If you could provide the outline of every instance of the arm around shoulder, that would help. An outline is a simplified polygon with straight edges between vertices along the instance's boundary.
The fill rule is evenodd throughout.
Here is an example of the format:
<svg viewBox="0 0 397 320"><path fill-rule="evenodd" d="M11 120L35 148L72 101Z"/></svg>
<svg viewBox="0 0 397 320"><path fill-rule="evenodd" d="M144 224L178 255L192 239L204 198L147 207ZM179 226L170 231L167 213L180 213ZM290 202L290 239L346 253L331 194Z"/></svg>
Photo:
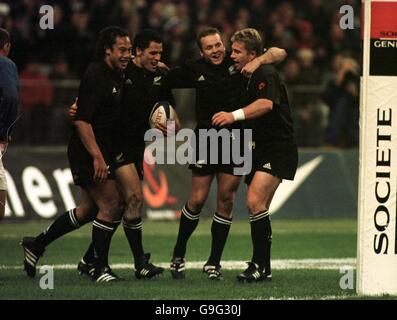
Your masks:
<svg viewBox="0 0 397 320"><path fill-rule="evenodd" d="M257 59L259 60L260 64L275 64L280 63L285 60L287 56L287 52L284 49L276 47L271 47L264 53L256 58Z"/></svg>

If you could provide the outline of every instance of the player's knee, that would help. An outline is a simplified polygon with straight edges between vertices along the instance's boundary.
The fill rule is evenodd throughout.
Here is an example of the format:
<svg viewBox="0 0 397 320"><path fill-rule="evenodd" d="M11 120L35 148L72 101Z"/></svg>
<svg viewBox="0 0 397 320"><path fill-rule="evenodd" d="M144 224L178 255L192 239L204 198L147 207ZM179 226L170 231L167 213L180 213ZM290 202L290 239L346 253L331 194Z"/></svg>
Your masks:
<svg viewBox="0 0 397 320"><path fill-rule="evenodd" d="M134 193L129 196L126 201L126 204L123 216L125 220L133 220L139 218L141 214L141 210L143 203L143 195L141 194L136 194Z"/></svg>
<svg viewBox="0 0 397 320"><path fill-rule="evenodd" d="M127 197L126 206L129 208L141 208L143 204L143 195L140 193L133 193Z"/></svg>
<svg viewBox="0 0 397 320"><path fill-rule="evenodd" d="M89 207L87 206L81 205L76 208L76 217L80 225L82 225L88 222L93 221L96 216L98 212L98 208L93 206Z"/></svg>
<svg viewBox="0 0 397 320"><path fill-rule="evenodd" d="M198 195L195 196L190 198L188 202L188 207L191 211L196 213L201 211L204 205L205 201L205 197L201 197Z"/></svg>
<svg viewBox="0 0 397 320"><path fill-rule="evenodd" d="M248 196L246 200L246 205L251 215L256 214L256 213L265 211L269 209L266 204L257 197L252 196Z"/></svg>
<svg viewBox="0 0 397 320"><path fill-rule="evenodd" d="M230 194L224 194L219 197L218 198L217 205L217 209L218 213L224 213L228 215L231 213L233 206L234 200L234 196Z"/></svg>
<svg viewBox="0 0 397 320"><path fill-rule="evenodd" d="M116 219L120 219L123 213L125 207L123 202L122 202L118 200L110 200L101 208L101 212L106 215L110 218Z"/></svg>

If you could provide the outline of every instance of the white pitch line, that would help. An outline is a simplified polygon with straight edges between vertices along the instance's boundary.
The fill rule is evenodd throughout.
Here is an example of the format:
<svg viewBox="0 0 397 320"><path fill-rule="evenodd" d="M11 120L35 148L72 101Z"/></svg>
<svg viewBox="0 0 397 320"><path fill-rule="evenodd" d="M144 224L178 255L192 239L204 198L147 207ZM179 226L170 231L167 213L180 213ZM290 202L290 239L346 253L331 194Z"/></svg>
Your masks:
<svg viewBox="0 0 397 320"><path fill-rule="evenodd" d="M288 259L272 260L272 269L276 270L295 269L309 269L332 270L339 270L342 268L355 268L356 260L355 258L343 258L341 259ZM223 261L221 264L223 270L236 270L245 269L247 265L245 261ZM206 262L207 261L194 261L192 262L186 262L186 269L201 269ZM134 268L133 264L120 263L111 264L112 269L132 269ZM77 269L77 263L74 264L61 264L51 265L56 269ZM22 265L18 266L0 265L0 269L22 269ZM170 262L155 263L164 268L169 268Z"/></svg>

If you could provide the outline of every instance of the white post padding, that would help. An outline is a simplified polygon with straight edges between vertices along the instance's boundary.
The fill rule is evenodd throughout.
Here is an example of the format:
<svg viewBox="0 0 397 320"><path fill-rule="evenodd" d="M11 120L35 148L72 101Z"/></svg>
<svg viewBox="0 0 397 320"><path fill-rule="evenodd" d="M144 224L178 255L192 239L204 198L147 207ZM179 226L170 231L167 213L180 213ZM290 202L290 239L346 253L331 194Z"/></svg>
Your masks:
<svg viewBox="0 0 397 320"><path fill-rule="evenodd" d="M396 236L397 214L396 200L397 190L397 75L371 75L370 65L374 65L370 55L371 51L371 26L374 16L374 12L371 13L372 4L379 1L365 0L363 4L365 21L363 52L363 75L361 81L360 104L360 144L359 161L358 216L357 267L357 294L365 295L397 294L397 240ZM381 1L391 3L395 7L397 1ZM395 64L389 68L397 68ZM397 15L396 18L396 27L397 31ZM378 48L382 50L386 48Z"/></svg>

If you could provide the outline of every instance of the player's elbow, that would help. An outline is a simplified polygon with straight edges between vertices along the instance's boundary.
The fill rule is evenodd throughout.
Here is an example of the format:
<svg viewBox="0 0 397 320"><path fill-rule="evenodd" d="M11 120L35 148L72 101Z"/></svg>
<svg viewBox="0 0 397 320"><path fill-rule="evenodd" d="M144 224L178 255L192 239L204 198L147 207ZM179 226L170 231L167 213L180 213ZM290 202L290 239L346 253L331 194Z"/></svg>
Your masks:
<svg viewBox="0 0 397 320"><path fill-rule="evenodd" d="M73 125L76 129L80 128L83 124L82 125L82 121L76 120L74 122L73 120Z"/></svg>
<svg viewBox="0 0 397 320"><path fill-rule="evenodd" d="M280 61L284 61L287 57L288 55L285 49L280 49Z"/></svg>
<svg viewBox="0 0 397 320"><path fill-rule="evenodd" d="M279 63L283 61L287 58L287 53L285 49L276 47L273 47L269 49L273 57L274 61L274 63Z"/></svg>

